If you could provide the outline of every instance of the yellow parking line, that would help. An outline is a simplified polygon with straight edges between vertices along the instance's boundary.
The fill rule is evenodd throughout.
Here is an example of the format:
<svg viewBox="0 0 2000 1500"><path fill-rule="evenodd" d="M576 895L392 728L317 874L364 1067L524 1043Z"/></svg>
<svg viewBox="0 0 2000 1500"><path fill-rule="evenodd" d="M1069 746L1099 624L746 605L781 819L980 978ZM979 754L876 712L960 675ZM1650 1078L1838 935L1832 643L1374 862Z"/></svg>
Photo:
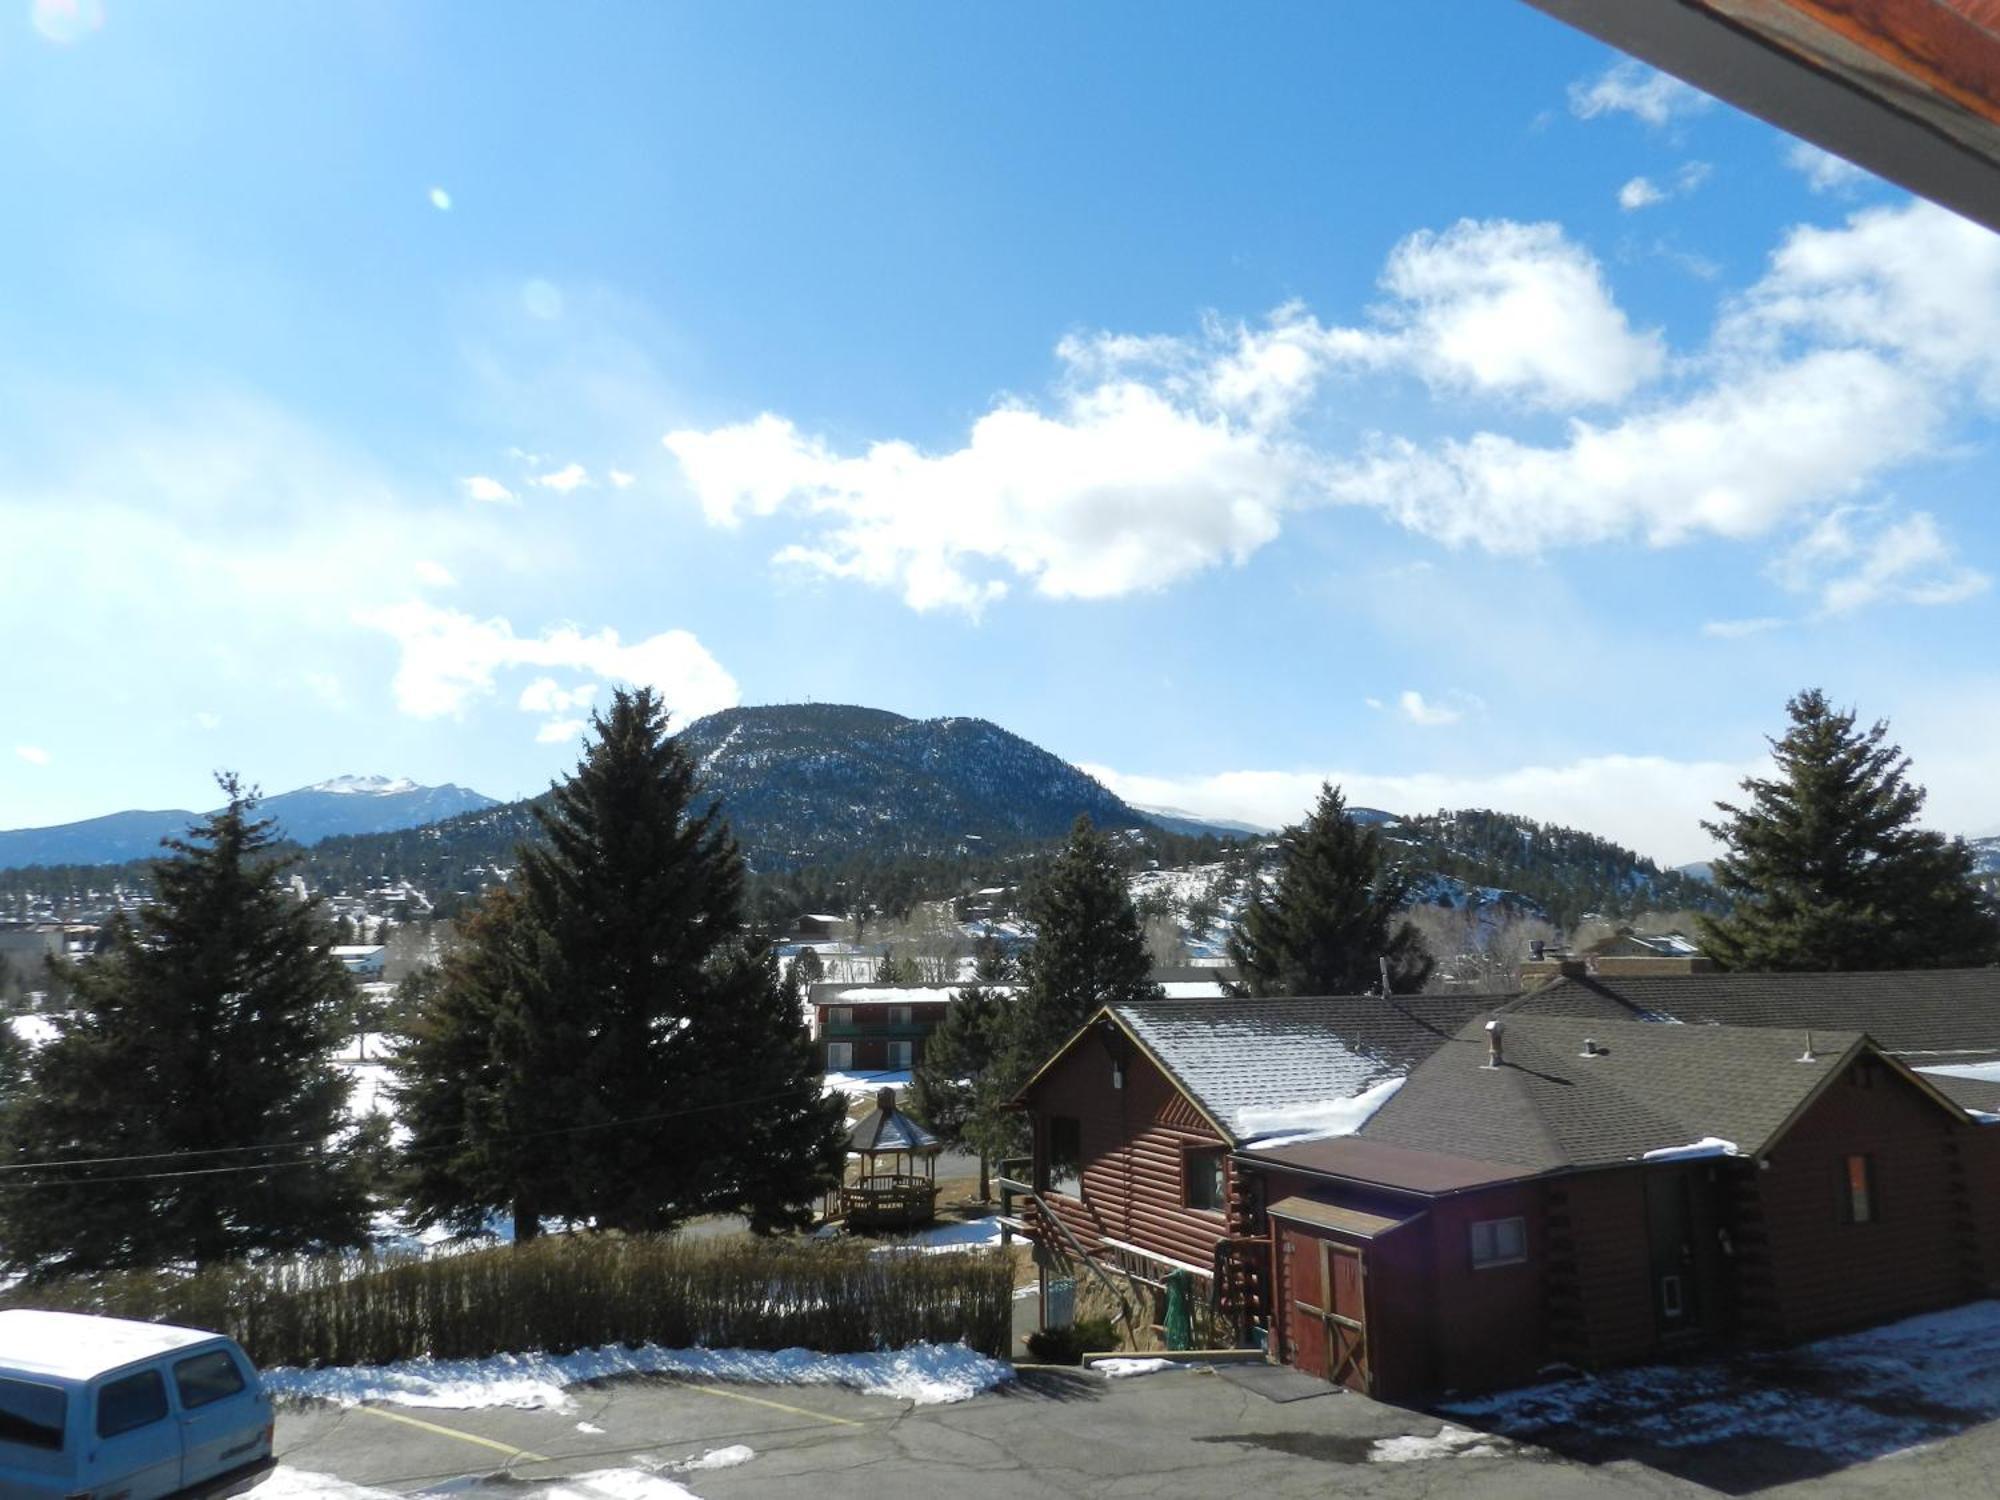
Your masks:
<svg viewBox="0 0 2000 1500"><path fill-rule="evenodd" d="M545 1456L502 1442L376 1407L363 1405L357 1409L370 1415L419 1429L434 1434L454 1438L500 1452L530 1463L545 1463L553 1461Z"/></svg>
<svg viewBox="0 0 2000 1500"><path fill-rule="evenodd" d="M770 1408L832 1425L861 1426L863 1422L818 1412L720 1387L688 1384L684 1388Z"/></svg>

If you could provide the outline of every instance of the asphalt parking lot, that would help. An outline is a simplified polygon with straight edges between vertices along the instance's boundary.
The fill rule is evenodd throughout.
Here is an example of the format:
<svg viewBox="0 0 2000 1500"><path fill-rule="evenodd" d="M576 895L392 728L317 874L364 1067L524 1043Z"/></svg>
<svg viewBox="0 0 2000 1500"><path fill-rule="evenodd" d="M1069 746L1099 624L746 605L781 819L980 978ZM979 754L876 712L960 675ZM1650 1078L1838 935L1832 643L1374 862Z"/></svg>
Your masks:
<svg viewBox="0 0 2000 1500"><path fill-rule="evenodd" d="M1908 1453L1793 1479L1763 1451L1745 1450L1736 1469L1726 1449L1709 1453L1697 1478L1630 1457L1575 1459L1341 1392L1276 1402L1204 1370L1113 1381L1073 1372L1028 1372L1012 1387L955 1405L925 1407L828 1388L721 1386L646 1377L572 1389L570 1410L439 1410L288 1404L281 1414L277 1445L285 1469L335 1476L349 1486L395 1494L623 1497L644 1493L647 1475L672 1480L706 1500L752 1495L985 1500L1018 1496L1212 1496L1244 1492L1280 1496L1457 1496L1559 1500L1566 1496L1803 1495L2000 1495L2000 1424L1985 1424ZM586 1489L573 1476L608 1475Z"/></svg>

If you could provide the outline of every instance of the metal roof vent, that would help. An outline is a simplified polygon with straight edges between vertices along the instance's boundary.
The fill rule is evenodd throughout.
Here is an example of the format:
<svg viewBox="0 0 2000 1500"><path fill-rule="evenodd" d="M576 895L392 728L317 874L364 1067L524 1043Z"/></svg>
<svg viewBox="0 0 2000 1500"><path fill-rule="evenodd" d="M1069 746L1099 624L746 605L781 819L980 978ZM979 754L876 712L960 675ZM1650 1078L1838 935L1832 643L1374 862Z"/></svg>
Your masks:
<svg viewBox="0 0 2000 1500"><path fill-rule="evenodd" d="M1500 1020L1495 1019L1487 1022L1485 1026L1489 1048L1488 1068L1498 1068L1504 1064L1503 1043L1503 1027Z"/></svg>
<svg viewBox="0 0 2000 1500"><path fill-rule="evenodd" d="M1804 1063L1815 1063L1819 1060L1816 1055L1813 1044L1812 1032L1809 1028L1806 1032L1806 1038L1804 1051L1797 1061Z"/></svg>
<svg viewBox="0 0 2000 1500"><path fill-rule="evenodd" d="M1609 1049L1602 1047L1592 1038L1586 1037L1583 1041L1580 1056L1587 1058L1593 1058L1607 1055Z"/></svg>

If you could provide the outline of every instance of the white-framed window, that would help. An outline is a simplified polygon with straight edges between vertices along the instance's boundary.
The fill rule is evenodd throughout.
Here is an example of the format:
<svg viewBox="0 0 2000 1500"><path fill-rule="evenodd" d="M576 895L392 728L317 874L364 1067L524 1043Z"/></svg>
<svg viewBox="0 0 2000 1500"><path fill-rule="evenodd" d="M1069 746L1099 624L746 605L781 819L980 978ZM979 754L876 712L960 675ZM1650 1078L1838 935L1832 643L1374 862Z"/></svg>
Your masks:
<svg viewBox="0 0 2000 1500"><path fill-rule="evenodd" d="M1470 1227L1471 1260L1475 1269L1519 1263L1527 1259L1527 1244L1524 1217L1513 1217L1501 1219L1474 1222Z"/></svg>
<svg viewBox="0 0 2000 1500"><path fill-rule="evenodd" d="M843 1026L853 1024L853 1007L845 1006L829 1007L828 1016L829 1024Z"/></svg>
<svg viewBox="0 0 2000 1500"><path fill-rule="evenodd" d="M888 1067L892 1070L903 1070L913 1067L913 1043L906 1041L890 1041L887 1045Z"/></svg>
<svg viewBox="0 0 2000 1500"><path fill-rule="evenodd" d="M828 1042L827 1047L827 1070L831 1072L844 1072L851 1071L853 1067L853 1044L849 1042Z"/></svg>
<svg viewBox="0 0 2000 1500"><path fill-rule="evenodd" d="M906 1026L911 1024L913 1012L911 1007L906 1005L889 1006L888 1021L891 1026Z"/></svg>

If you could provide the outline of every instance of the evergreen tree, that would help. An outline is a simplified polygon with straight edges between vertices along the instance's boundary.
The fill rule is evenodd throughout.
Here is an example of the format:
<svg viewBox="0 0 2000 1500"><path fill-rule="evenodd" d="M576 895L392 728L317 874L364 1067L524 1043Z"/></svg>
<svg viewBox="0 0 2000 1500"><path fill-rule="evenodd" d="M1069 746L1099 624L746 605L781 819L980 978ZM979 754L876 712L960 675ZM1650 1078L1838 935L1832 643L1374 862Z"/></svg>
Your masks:
<svg viewBox="0 0 2000 1500"><path fill-rule="evenodd" d="M1715 882L1734 904L1728 914L1702 920L1704 947L1724 968L1754 971L1870 970L1984 965L2000 959L2000 925L1992 903L1974 882L1974 859L1964 843L1914 826L1926 794L1907 779L1911 762L1888 738L1885 721L1861 730L1852 711L1836 711L1817 688L1789 700L1790 729L1771 744L1777 775L1744 780L1745 805L1718 803L1724 818L1702 825L1727 847L1714 866Z"/></svg>
<svg viewBox="0 0 2000 1500"><path fill-rule="evenodd" d="M1079 816L1062 851L1025 892L1024 912L1037 934L1022 963L1023 988L1011 1010L1009 1042L1016 1056L1017 1083L1024 1081L1103 1005L1159 997L1137 914L1112 847L1085 816Z"/></svg>
<svg viewBox="0 0 2000 1500"><path fill-rule="evenodd" d="M30 1058L26 1085L6 1124L6 1148L15 1159L36 1162L118 1157L124 1162L14 1173L0 1189L0 1237L9 1265L40 1276L173 1264L208 1265L260 1251L295 1251L356 1244L363 1238L369 1206L343 1108L351 1085L329 1060L352 1004L352 981L329 951L329 932L315 905L297 901L282 881L269 821L253 821L256 793L223 775L227 807L196 825L155 868L156 897L132 925L116 924L96 957L66 972L77 1014L56 1019L57 1035Z"/></svg>
<svg viewBox="0 0 2000 1500"><path fill-rule="evenodd" d="M902 987L909 983L909 977L904 964L891 949L886 952L876 967L874 982L878 987Z"/></svg>
<svg viewBox="0 0 2000 1500"><path fill-rule="evenodd" d="M909 1111L945 1143L976 1152L980 1165L979 1196L983 1202L990 1196L990 1162L1011 1150L1019 1136L1018 1122L1003 1109L1009 1100L999 1094L1008 1042L1007 1024L1012 1003L1006 991L994 987L1012 981L1013 967L990 941L981 951L974 983L959 988L943 1020L926 1040L914 1074Z"/></svg>
<svg viewBox="0 0 2000 1500"><path fill-rule="evenodd" d="M801 1012L766 946L748 938L743 913L744 865L715 804L696 812L695 768L667 731L664 710L652 692L618 690L575 772L536 811L545 839L521 850L520 899L472 949L478 967L446 978L458 1014L438 1014L435 1047L413 1046L404 1071L410 1098L435 1093L440 1121L483 1114L490 1122L456 1162L417 1158L419 1209L433 1219L463 1223L510 1204L520 1233L547 1215L634 1231L666 1230L695 1213L742 1210L760 1230L803 1221L810 1198L837 1179L844 1143L842 1101L823 1097ZM480 1027L490 1039L479 1086L456 1091L449 1078L470 1042L450 1040Z"/></svg>
<svg viewBox="0 0 2000 1500"><path fill-rule="evenodd" d="M1357 994L1380 987L1381 963L1386 958L1393 993L1420 991L1433 965L1414 926L1402 914L1410 889L1407 875L1399 868L1385 864L1377 832L1349 818L1340 789L1325 783L1306 823L1286 829L1279 839L1279 868L1275 888L1248 903L1228 947L1246 989L1254 995L1320 995Z"/></svg>

